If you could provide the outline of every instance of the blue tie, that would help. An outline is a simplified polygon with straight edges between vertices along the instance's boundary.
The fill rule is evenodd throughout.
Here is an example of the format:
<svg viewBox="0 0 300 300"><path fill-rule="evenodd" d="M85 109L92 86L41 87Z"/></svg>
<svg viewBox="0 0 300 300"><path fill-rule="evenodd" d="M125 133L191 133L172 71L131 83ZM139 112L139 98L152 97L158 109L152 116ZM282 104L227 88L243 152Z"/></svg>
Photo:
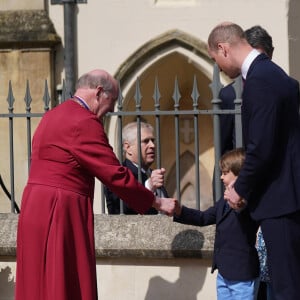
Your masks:
<svg viewBox="0 0 300 300"><path fill-rule="evenodd" d="M230 207L227 201L226 200L224 206L223 211L223 215L230 210Z"/></svg>

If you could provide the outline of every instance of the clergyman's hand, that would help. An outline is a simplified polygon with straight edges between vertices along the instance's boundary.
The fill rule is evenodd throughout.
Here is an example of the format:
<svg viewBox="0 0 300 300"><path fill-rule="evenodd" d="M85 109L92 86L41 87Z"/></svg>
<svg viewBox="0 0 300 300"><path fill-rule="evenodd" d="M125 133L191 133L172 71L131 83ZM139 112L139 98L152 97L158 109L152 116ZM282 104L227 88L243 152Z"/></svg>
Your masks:
<svg viewBox="0 0 300 300"><path fill-rule="evenodd" d="M169 216L173 216L175 208L176 199L174 198L165 198L155 197L155 199L152 206L157 210L162 212Z"/></svg>

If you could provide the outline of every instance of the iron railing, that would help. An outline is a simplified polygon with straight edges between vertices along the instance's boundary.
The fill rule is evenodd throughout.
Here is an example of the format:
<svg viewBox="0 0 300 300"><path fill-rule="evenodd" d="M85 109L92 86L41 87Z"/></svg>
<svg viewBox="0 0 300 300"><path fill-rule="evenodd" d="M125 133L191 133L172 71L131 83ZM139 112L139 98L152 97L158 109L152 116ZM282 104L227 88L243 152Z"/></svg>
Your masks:
<svg viewBox="0 0 300 300"><path fill-rule="evenodd" d="M135 110L129 111L123 109L123 97L121 92L117 102L117 108L115 112L107 114L104 122L109 122L112 116L117 118L117 127L118 145L116 153L120 160L122 160L122 129L124 117L134 116L137 122L139 127L145 116L150 116L155 119L156 150L156 167L161 168L161 147L162 143L161 134L161 118L165 116L172 116L174 119L175 155L174 159L176 167L176 176L175 180L176 188L176 198L181 202L180 185L181 173L180 164L180 148L179 131L180 117L185 116L189 116L193 121L194 150L195 168L195 195L196 207L200 209L200 189L199 178L200 174L199 165L199 142L201 142L201 137L199 134L199 116L204 115L212 116L213 122L214 160L218 161L221 155L220 134L220 115L225 114L235 114L235 130L236 146L242 146L241 121L240 109L241 103L242 80L238 78L233 85L236 93L235 105L235 109L227 110L220 109L221 101L219 98L219 93L222 86L220 79L219 69L215 65L212 82L210 88L212 92L211 109L198 109L200 94L198 88L197 78L194 77L190 96L192 100L192 110L181 110L180 105L181 97L179 85L177 78L175 77L173 97L174 104L172 110L161 110L159 83L157 78L154 83L153 102L153 110L141 110L142 96L140 89L140 83L137 78L134 98L135 104ZM7 100L8 104L8 113L0 113L0 119L7 119L8 123L9 148L9 166L10 182L4 183L1 177L1 187L7 197L11 202L11 212L19 212L15 197L15 164L14 137L16 133L14 129L14 121L18 118L22 118L26 119L26 124L27 134L26 141L28 169L30 168L31 142L32 133L31 124L33 118L41 118L45 112L49 110L50 99L47 81L45 83L43 101L44 105L42 113L31 113L31 107L32 99L30 93L29 83L27 82L24 100L25 104L25 113L14 113L14 104L15 100L11 83L9 84ZM222 191L222 186L220 180L220 171L218 167L215 167L214 174L214 187L216 199L220 198ZM66 93L64 84L58 104L70 97ZM102 197L102 209L104 212L105 202L104 197ZM141 159L140 148L139 150L139 156ZM140 141L140 135L136 137Z"/></svg>

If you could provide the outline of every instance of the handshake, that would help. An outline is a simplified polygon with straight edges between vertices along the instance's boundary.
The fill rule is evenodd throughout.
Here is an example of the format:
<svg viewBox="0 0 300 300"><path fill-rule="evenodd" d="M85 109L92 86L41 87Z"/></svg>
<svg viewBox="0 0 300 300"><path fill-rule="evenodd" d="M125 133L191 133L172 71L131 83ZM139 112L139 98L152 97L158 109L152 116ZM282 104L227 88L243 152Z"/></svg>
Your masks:
<svg viewBox="0 0 300 300"><path fill-rule="evenodd" d="M168 216L173 216L174 214L179 215L181 214L181 206L176 198L164 198L156 197L154 201L152 206L159 211L167 215Z"/></svg>

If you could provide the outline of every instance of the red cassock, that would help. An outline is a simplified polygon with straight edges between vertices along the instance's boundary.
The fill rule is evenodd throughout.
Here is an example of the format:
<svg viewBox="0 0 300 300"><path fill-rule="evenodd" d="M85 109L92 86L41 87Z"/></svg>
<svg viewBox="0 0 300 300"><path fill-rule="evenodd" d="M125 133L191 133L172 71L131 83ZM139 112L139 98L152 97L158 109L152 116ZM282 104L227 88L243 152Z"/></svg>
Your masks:
<svg viewBox="0 0 300 300"><path fill-rule="evenodd" d="M154 195L137 182L131 172L120 164L108 142L102 123L97 119L95 115L72 100L67 100L62 104L46 113L42 119L35 133L33 140L30 172L28 182L23 193L17 233L17 257L16 300L96 300L97 296L93 209L94 180L95 176L139 213L145 213L151 206L154 199Z"/></svg>

